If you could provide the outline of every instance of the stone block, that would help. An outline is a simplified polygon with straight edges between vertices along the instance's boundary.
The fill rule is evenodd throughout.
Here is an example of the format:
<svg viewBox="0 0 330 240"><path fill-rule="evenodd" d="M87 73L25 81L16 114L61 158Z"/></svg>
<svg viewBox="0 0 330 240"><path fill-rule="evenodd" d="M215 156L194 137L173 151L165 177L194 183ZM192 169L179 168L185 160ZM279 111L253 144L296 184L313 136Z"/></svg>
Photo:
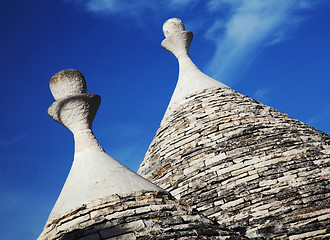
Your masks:
<svg viewBox="0 0 330 240"><path fill-rule="evenodd" d="M267 186L271 186L277 183L277 179L273 179L275 180L264 180L259 182L259 186L262 187Z"/></svg>
<svg viewBox="0 0 330 240"><path fill-rule="evenodd" d="M257 179L259 176L260 175L256 174L254 175L248 176L242 179L240 179L236 180L236 182L237 184L244 183Z"/></svg>
<svg viewBox="0 0 330 240"><path fill-rule="evenodd" d="M129 222L131 223L126 223L110 228L100 231L100 234L102 238L106 239L112 237L123 235L130 232L139 231L139 230L144 228L145 226L142 220L137 220L139 221Z"/></svg>
<svg viewBox="0 0 330 240"><path fill-rule="evenodd" d="M151 210L150 206L143 206L145 207L140 207L135 209L135 214L140 214L150 212Z"/></svg>
<svg viewBox="0 0 330 240"><path fill-rule="evenodd" d="M327 231L327 229L320 229L322 230L311 231L306 233L300 234L289 236L289 240L293 240L306 239L322 234L326 233Z"/></svg>
<svg viewBox="0 0 330 240"><path fill-rule="evenodd" d="M225 153L221 153L213 157L209 158L208 157L205 161L205 165L207 166L218 162L221 161L227 157Z"/></svg>
<svg viewBox="0 0 330 240"><path fill-rule="evenodd" d="M204 162L199 162L199 163L184 169L183 173L184 175L188 175L192 173L193 172L198 171L204 166Z"/></svg>
<svg viewBox="0 0 330 240"><path fill-rule="evenodd" d="M64 223L61 225L57 227L57 231L65 231L71 228L77 228L80 223L90 220L90 218L89 214L87 214L82 216L81 216L74 219L65 223Z"/></svg>
<svg viewBox="0 0 330 240"><path fill-rule="evenodd" d="M221 205L221 208L225 210L226 209L233 207L240 204L244 202L244 199L243 198L239 198L239 199L229 202L225 203L226 204Z"/></svg>

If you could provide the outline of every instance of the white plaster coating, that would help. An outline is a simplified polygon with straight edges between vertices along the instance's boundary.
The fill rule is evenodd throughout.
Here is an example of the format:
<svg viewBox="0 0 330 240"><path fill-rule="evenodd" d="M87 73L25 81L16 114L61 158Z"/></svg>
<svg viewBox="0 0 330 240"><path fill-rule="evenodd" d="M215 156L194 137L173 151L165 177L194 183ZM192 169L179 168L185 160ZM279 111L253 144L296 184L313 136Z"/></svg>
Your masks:
<svg viewBox="0 0 330 240"><path fill-rule="evenodd" d="M63 70L55 74L51 79L49 84L50 88L51 91L55 99L56 100L61 99L60 98L79 93L86 93L87 91L87 87L86 82L83 75L77 70L73 69L66 69L68 70Z"/></svg>
<svg viewBox="0 0 330 240"><path fill-rule="evenodd" d="M58 100L51 105L48 110L49 115L55 120L65 126L71 131L75 134L77 131L91 128L91 125L99 106L100 102L100 96L98 95L87 93L72 95L68 98L62 98Z"/></svg>
<svg viewBox="0 0 330 240"><path fill-rule="evenodd" d="M166 21L163 26L163 31L166 38L162 41L161 46L165 49L172 53L177 57L179 64L179 76L177 84L168 107L166 112L170 111L177 105L181 104L184 98L194 93L205 89L212 88L228 88L227 86L208 76L201 72L191 60L188 53L190 44L192 40L193 35L191 31L186 31L184 25L180 19L176 18L173 18Z"/></svg>
<svg viewBox="0 0 330 240"><path fill-rule="evenodd" d="M96 139L91 129L93 120L100 103L100 96L88 93L81 93L81 86L86 86L85 80L80 72L75 70L64 70L56 75L56 84L51 84L52 88L52 92L59 93L61 89L70 89L60 95L60 99L53 103L48 110L50 116L71 130L74 135L75 143L75 152L73 164L70 171L63 188L47 221L46 226L54 220L85 204L95 200L103 198L113 194L129 194L140 191L164 191L159 187L140 176L115 160L105 152ZM65 76L62 80L60 76ZM75 95L71 94L78 93Z"/></svg>
<svg viewBox="0 0 330 240"><path fill-rule="evenodd" d="M68 213L72 210L97 199L101 199L112 194L128 194L140 191L162 191L162 189L143 178L138 175L115 160L105 152L97 145L84 148L74 154L74 161L67 179L47 222L49 223L53 220ZM79 140L82 141L89 138L89 136L82 136L89 133L82 133Z"/></svg>

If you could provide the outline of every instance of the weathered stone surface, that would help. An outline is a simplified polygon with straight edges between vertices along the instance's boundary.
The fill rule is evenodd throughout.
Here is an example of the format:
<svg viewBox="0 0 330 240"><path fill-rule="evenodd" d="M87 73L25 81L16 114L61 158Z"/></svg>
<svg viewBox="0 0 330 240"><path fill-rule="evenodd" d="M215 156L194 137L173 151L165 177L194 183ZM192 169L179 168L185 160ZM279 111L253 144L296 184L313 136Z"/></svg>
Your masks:
<svg viewBox="0 0 330 240"><path fill-rule="evenodd" d="M172 193L178 199L185 200L188 204L197 209L207 216L214 218L221 224L240 231L252 238L284 239L307 238L321 238L330 234L330 187L329 176L330 166L329 159L330 139L328 135L319 131L276 110L228 88L210 88L186 97L184 102L166 114L139 169L138 173Z"/></svg>
<svg viewBox="0 0 330 240"><path fill-rule="evenodd" d="M38 239L57 240L112 240L121 239L125 240L136 239L238 239L242 239L238 233L225 229L216 223L197 213L191 210L191 208L175 200L169 194L162 192L136 192L130 195L117 195L95 201L78 209L67 216L63 216L46 226L42 234Z"/></svg>

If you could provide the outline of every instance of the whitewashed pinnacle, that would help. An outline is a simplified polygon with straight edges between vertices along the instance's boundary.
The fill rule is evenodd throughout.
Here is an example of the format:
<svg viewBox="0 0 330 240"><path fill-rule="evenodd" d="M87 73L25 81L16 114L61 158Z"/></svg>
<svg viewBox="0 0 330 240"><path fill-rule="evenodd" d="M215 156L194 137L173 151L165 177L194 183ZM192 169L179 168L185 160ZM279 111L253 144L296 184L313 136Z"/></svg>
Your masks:
<svg viewBox="0 0 330 240"><path fill-rule="evenodd" d="M135 173L115 160L105 152L96 139L92 131L92 123L98 109L101 99L99 95L88 93L85 80L82 74L78 70L68 69L55 74L50 81L50 88L56 100L49 108L48 112L51 117L68 128L73 133L75 142L75 149L74 160L69 174L63 188L49 217L46 226L56 219L60 218L83 205L95 200L104 198L113 194L131 194L135 192L146 191L164 191L159 187L140 176Z"/></svg>
<svg viewBox="0 0 330 240"><path fill-rule="evenodd" d="M205 89L212 88L228 88L227 86L201 72L192 61L189 56L189 48L194 34L190 31L186 31L183 22L177 18L173 18L166 21L163 26L163 30L165 37L161 44L162 47L170 52L175 55L178 60L179 64L179 76L177 84L166 112L164 117L165 119L168 111L172 111L175 106L182 104L187 96Z"/></svg>

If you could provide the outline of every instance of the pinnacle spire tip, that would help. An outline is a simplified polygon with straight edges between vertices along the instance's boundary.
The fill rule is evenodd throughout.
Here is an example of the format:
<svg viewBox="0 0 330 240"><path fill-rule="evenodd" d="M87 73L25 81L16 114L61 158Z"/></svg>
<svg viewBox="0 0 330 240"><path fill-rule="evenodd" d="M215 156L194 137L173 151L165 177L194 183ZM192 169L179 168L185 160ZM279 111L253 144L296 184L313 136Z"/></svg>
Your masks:
<svg viewBox="0 0 330 240"><path fill-rule="evenodd" d="M166 21L163 25L163 30L165 37L165 38L161 44L162 47L172 53L178 58L182 56L187 56L188 54L189 49L193 36L192 32L190 31L186 31L183 23L180 19L176 18L171 18Z"/></svg>
<svg viewBox="0 0 330 240"><path fill-rule="evenodd" d="M170 18L172 19L168 19L163 25L163 32L166 38L167 37L168 37L175 32L180 32L185 31L185 27L182 21L178 18Z"/></svg>
<svg viewBox="0 0 330 240"><path fill-rule="evenodd" d="M67 69L59 72L54 75L51 79L49 83L50 89L55 99L55 100L75 94L83 93L87 93L87 87L85 79L83 75L80 71L73 69Z"/></svg>

